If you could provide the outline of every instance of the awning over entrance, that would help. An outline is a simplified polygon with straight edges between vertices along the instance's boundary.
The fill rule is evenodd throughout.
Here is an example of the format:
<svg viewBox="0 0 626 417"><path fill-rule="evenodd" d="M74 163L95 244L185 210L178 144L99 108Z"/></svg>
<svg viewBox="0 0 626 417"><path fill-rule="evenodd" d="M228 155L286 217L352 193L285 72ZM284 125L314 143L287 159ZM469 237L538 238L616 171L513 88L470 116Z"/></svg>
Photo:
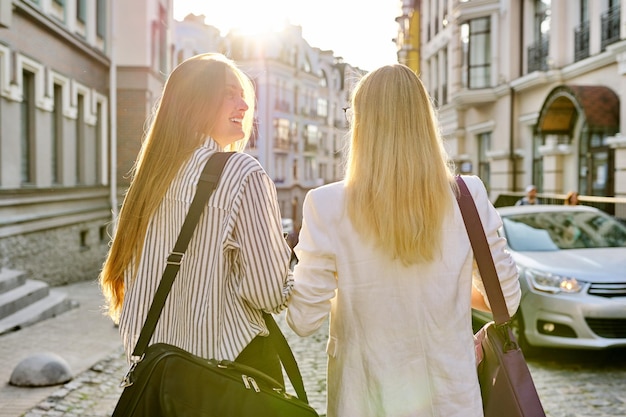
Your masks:
<svg viewBox="0 0 626 417"><path fill-rule="evenodd" d="M619 131L619 99L613 90L604 86L593 86L563 85L553 89L547 97L541 110L537 126L538 132L553 134L567 134L573 132L578 116L584 116L588 128L615 131Z"/></svg>

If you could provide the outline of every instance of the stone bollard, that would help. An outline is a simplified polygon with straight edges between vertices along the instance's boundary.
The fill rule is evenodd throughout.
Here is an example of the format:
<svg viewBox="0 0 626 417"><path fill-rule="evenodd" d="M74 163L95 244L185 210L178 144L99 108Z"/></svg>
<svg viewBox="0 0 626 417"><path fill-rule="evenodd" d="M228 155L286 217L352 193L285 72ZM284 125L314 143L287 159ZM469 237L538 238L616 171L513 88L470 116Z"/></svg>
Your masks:
<svg viewBox="0 0 626 417"><path fill-rule="evenodd" d="M65 360L56 354L50 353L38 353L30 356L22 360L14 369L10 377L9 384L22 387L38 387L56 385L65 383L71 380L73 376L69 366Z"/></svg>

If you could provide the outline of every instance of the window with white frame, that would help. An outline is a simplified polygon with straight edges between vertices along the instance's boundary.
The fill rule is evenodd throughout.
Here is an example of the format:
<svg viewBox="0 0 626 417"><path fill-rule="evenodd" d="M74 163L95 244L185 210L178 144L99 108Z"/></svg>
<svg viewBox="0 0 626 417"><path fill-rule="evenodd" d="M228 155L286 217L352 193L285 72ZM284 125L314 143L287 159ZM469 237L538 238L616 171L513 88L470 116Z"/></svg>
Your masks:
<svg viewBox="0 0 626 417"><path fill-rule="evenodd" d="M34 184L34 169L35 165L34 156L34 139L35 133L34 129L35 121L35 75L28 71L23 71L22 76L22 100L20 104L20 108L21 112L20 117L21 126L20 133L20 150L21 184Z"/></svg>
<svg viewBox="0 0 626 417"><path fill-rule="evenodd" d="M326 118L328 115L328 102L326 99L322 98L318 98L317 101L317 116L321 117L322 118Z"/></svg>
<svg viewBox="0 0 626 417"><path fill-rule="evenodd" d="M274 182L278 184L282 184L286 181L287 169L287 155L283 154L275 154L275 169Z"/></svg>
<svg viewBox="0 0 626 417"><path fill-rule="evenodd" d="M62 184L62 175L63 135L63 87L58 84L54 84L53 89L53 108L51 120L51 180L52 184Z"/></svg>
<svg viewBox="0 0 626 417"><path fill-rule="evenodd" d="M489 16L473 19L462 25L461 31L463 54L464 74L463 78L465 87L472 89L485 88L491 86L491 20Z"/></svg>
<svg viewBox="0 0 626 417"><path fill-rule="evenodd" d="M313 181L315 180L317 176L315 170L316 172L316 165L315 163L316 161L314 157L305 157L304 160L304 180L310 182L308 181Z"/></svg>
<svg viewBox="0 0 626 417"><path fill-rule="evenodd" d="M548 61L550 29L551 25L551 0L534 0L533 42L528 48L528 72L539 71L546 71L549 65Z"/></svg>
<svg viewBox="0 0 626 417"><path fill-rule="evenodd" d="M85 98L83 94L77 93L77 114L75 127L76 129L75 134L76 146L75 144L76 154L75 170L76 180L76 184L84 184L85 180L86 167L85 152Z"/></svg>
<svg viewBox="0 0 626 417"><path fill-rule="evenodd" d="M106 10L107 4L106 0L96 0L96 32L97 36L101 38L105 38L107 30L106 31L107 12Z"/></svg>

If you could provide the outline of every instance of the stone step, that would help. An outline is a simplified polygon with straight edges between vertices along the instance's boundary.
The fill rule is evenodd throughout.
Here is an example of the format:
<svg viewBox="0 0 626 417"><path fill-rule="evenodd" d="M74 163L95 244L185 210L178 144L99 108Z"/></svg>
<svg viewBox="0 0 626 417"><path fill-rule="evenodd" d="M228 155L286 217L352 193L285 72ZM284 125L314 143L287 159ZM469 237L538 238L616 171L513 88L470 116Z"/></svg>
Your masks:
<svg viewBox="0 0 626 417"><path fill-rule="evenodd" d="M18 311L39 300L46 297L49 293L50 289L48 284L42 281L27 279L24 284L4 293L0 294L0 320L17 312Z"/></svg>
<svg viewBox="0 0 626 417"><path fill-rule="evenodd" d="M0 295L7 292L24 284L27 278L27 273L23 271L13 270L2 268L0 271Z"/></svg>
<svg viewBox="0 0 626 417"><path fill-rule="evenodd" d="M33 302L26 306L0 320L0 335L26 327L46 319L54 317L73 308L78 307L78 302L71 300L66 293L50 288L46 296Z"/></svg>

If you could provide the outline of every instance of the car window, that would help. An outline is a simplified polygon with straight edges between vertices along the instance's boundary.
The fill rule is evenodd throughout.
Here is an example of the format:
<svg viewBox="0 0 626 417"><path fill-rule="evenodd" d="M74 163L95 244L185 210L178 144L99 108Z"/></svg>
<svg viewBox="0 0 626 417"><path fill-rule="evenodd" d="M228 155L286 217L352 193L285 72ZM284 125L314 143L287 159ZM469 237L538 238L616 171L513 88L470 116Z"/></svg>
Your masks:
<svg viewBox="0 0 626 417"><path fill-rule="evenodd" d="M504 232L509 246L515 251L550 251L562 249L619 247L626 246L626 227L612 217L604 213L595 211L552 211L548 212L516 214L503 217Z"/></svg>
<svg viewBox="0 0 626 417"><path fill-rule="evenodd" d="M517 251L549 251L558 250L559 248L554 242L549 232L543 228L532 225L518 219L503 218L503 221L507 240L510 247Z"/></svg>

